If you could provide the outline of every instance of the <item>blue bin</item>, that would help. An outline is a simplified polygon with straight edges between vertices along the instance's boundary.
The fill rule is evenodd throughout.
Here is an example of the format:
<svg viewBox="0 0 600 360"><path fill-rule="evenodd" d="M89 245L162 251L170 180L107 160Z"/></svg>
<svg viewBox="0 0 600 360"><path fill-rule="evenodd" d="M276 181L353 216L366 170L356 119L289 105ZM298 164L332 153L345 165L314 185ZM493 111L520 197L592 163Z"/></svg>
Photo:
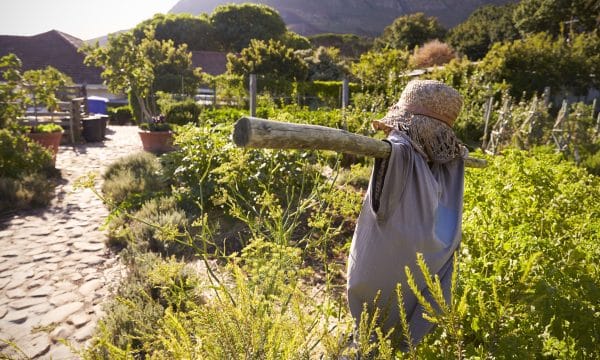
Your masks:
<svg viewBox="0 0 600 360"><path fill-rule="evenodd" d="M88 113L93 114L102 114L106 115L107 113L107 107L108 99L103 97L93 96L89 96L87 100Z"/></svg>

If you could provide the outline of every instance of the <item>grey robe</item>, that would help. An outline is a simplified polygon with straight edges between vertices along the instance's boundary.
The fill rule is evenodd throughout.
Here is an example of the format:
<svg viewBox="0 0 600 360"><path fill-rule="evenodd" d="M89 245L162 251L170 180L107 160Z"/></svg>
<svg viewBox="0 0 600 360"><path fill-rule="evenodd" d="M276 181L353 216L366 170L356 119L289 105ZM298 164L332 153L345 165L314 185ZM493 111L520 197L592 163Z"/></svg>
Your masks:
<svg viewBox="0 0 600 360"><path fill-rule="evenodd" d="M440 277L445 297L449 302L453 255L461 240L461 227L464 175L464 161L459 159L443 164L435 164L430 167L422 155L415 151L406 134L394 130L388 138L392 148L378 204L373 198L374 184L378 168L374 170L353 237L348 264L347 291L350 311L358 326L364 302L371 306L377 293L381 291L378 306L386 316L381 323L384 332L397 326L394 336L400 336L400 331L397 298L395 294L396 284L401 283L405 309L414 344L418 343L431 329L433 325L422 318L422 309L406 281L405 266L409 267L416 279L417 284L426 297L430 298L420 271L416 264L416 253L422 253L431 273Z"/></svg>

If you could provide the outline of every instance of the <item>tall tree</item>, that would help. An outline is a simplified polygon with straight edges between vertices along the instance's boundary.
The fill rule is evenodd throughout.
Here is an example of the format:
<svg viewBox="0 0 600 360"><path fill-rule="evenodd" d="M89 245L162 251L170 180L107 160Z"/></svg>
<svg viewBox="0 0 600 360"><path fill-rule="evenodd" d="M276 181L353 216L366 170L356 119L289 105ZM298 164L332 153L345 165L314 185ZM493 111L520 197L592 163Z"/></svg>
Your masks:
<svg viewBox="0 0 600 360"><path fill-rule="evenodd" d="M131 31L110 37L105 47L88 47L83 49L88 53L85 60L86 64L103 67L102 76L106 82L110 91L117 93L123 93L130 94L136 101L141 113L142 121L148 121L155 113L155 107L153 96L155 91L177 91L181 89L186 93L195 90L199 80L199 72L191 69L191 56L185 44L175 47L172 40L164 41L155 40L153 30L148 30L145 37L139 43ZM179 87L173 88L173 78L177 79Z"/></svg>
<svg viewBox="0 0 600 360"><path fill-rule="evenodd" d="M412 50L414 47L422 44L429 40L440 39L444 37L446 31L435 17L428 17L423 13L414 13L416 14L405 15L395 19L393 23L385 28L382 35L374 41L377 49L388 47L395 49L405 49Z"/></svg>
<svg viewBox="0 0 600 360"><path fill-rule="evenodd" d="M293 49L287 47L280 42L272 39L267 42L260 40L253 39L248 47L243 49L239 57L229 53L227 67L228 73L233 74L243 75L246 82L249 74L256 74L261 76L259 84L260 89L283 93L289 90L290 84L294 81L304 81L307 75L307 66L301 58L294 53Z"/></svg>
<svg viewBox="0 0 600 360"><path fill-rule="evenodd" d="M514 3L501 6L488 5L480 7L471 14L468 19L451 30L448 37L448 41L456 50L465 55L472 60L478 60L484 57L487 52L495 42L511 41L519 38L519 34L513 22L513 12L515 8Z"/></svg>
<svg viewBox="0 0 600 360"><path fill-rule="evenodd" d="M285 35L287 31L285 24L278 12L273 8L263 5L247 3L239 5L233 4L218 6L210 16L210 20L215 32L217 38L220 42L224 50L238 52L247 47L252 39L262 40L279 39Z"/></svg>
<svg viewBox="0 0 600 360"><path fill-rule="evenodd" d="M519 31L523 34L529 34L541 32L547 32L554 36L572 31L577 32L586 32L596 30L600 25L600 2L597 0L522 0L517 6L514 12L514 21Z"/></svg>
<svg viewBox="0 0 600 360"><path fill-rule="evenodd" d="M540 33L518 40L501 44L496 43L482 61L480 66L488 80L498 83L505 82L510 86L511 95L520 98L525 91L529 97L536 93L541 93L546 86L559 90L573 90L578 94L584 94L590 86L598 84L598 64L600 60L600 42L597 32L576 35L570 39L560 36L555 39L548 33Z"/></svg>
<svg viewBox="0 0 600 360"><path fill-rule="evenodd" d="M72 79L67 75L61 72L52 66L49 66L44 69L36 70L29 70L24 72L23 75L24 85L35 100L36 105L43 104L50 111L54 111L58 109L58 103L57 90L67 85L72 85L73 83ZM33 98L29 102L33 102Z"/></svg>
<svg viewBox="0 0 600 360"><path fill-rule="evenodd" d="M214 30L208 18L205 14L198 16L193 16L189 14L156 14L153 18L143 21L134 28L134 34L137 40L141 41L145 36L146 31L150 26L154 31L155 40L172 40L176 46L186 44L190 51L205 50L215 51L220 50L220 46L215 38Z"/></svg>

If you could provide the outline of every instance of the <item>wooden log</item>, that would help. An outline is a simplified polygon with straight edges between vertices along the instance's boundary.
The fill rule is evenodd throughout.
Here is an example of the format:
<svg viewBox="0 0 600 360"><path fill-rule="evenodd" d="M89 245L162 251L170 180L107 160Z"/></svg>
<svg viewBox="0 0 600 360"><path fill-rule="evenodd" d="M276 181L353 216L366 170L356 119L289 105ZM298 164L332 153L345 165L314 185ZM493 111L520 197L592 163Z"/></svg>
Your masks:
<svg viewBox="0 0 600 360"><path fill-rule="evenodd" d="M320 150L329 150L339 152L379 158L386 158L390 156L392 146L387 142L356 134L343 130L316 125L296 124L251 117L244 117L237 121L234 127L233 140L236 146L254 148L289 149ZM481 168L487 166L486 160L467 157L465 161L465 166Z"/></svg>

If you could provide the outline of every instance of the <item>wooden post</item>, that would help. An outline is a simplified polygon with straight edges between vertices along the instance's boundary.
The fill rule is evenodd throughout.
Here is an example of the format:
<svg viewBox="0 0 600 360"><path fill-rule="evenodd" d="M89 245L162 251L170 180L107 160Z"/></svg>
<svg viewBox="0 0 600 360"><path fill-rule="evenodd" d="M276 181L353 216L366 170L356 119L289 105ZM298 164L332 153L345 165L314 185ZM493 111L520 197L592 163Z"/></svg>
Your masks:
<svg viewBox="0 0 600 360"><path fill-rule="evenodd" d="M234 127L233 140L236 145L241 147L283 149L329 150L343 153L347 153L378 158L386 158L390 156L392 146L387 142L356 134L343 130L316 125L296 124L275 121L252 117L244 117L237 121ZM488 163L483 159L465 158L465 165L471 167L485 167Z"/></svg>
<svg viewBox="0 0 600 360"><path fill-rule="evenodd" d="M82 119L81 114L81 106L84 98L76 98L71 101L70 131L72 144L78 144L81 140L81 123Z"/></svg>
<svg viewBox="0 0 600 360"><path fill-rule="evenodd" d="M257 82L257 75L255 74L250 74L249 81L250 103L249 101L250 111L250 116L256 116L256 104Z"/></svg>
<svg viewBox="0 0 600 360"><path fill-rule="evenodd" d="M213 102L213 108L216 108L217 104L217 84L216 80L214 80L213 85L213 99L212 104Z"/></svg>
<svg viewBox="0 0 600 360"><path fill-rule="evenodd" d="M493 97L490 96L485 106L484 121L485 119L484 132L482 144L482 149L486 149L487 147L488 128L489 122L491 115L493 103Z"/></svg>
<svg viewBox="0 0 600 360"><path fill-rule="evenodd" d="M342 109L345 109L349 104L349 82L348 78L344 76L343 80L342 81Z"/></svg>

